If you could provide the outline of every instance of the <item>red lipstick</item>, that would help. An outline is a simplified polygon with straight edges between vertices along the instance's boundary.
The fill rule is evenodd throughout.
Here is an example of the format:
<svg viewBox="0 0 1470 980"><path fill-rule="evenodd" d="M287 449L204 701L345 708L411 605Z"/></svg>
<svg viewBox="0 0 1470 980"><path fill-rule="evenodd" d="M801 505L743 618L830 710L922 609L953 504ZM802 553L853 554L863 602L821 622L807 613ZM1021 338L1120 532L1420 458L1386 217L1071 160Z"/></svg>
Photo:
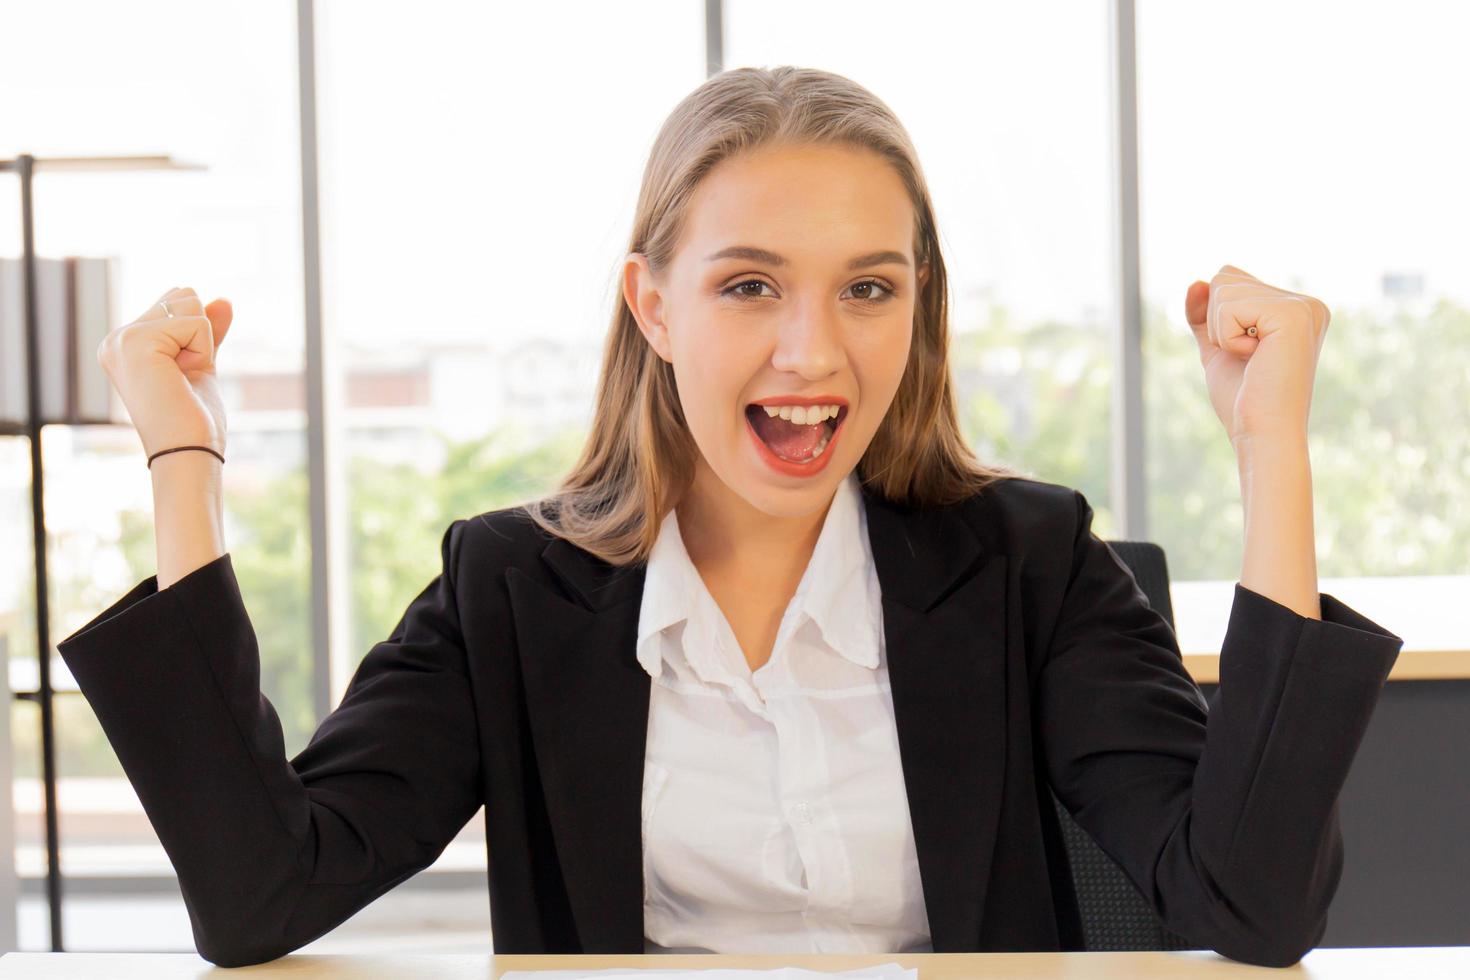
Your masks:
<svg viewBox="0 0 1470 980"><path fill-rule="evenodd" d="M801 477L809 477L821 472L834 454L835 448L845 427L844 422L848 413L848 401L840 396L824 394L815 396L774 396L758 400L748 404L744 412L747 430L758 457L773 470L783 475ZM751 413L765 410L765 406L775 407L811 405L838 405L838 414L830 420L832 431L819 455L802 463L780 458L760 436L753 424Z"/></svg>

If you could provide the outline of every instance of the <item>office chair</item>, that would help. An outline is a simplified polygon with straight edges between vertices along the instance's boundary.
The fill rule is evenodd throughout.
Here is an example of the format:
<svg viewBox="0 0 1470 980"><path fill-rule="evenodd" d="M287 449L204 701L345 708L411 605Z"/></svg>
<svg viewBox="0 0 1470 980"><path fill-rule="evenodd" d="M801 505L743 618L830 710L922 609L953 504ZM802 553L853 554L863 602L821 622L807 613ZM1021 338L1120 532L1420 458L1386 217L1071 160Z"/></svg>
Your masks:
<svg viewBox="0 0 1470 980"><path fill-rule="evenodd" d="M1064 806L1052 795L1069 859L1087 950L1167 950L1199 948L1197 944L1163 927L1149 903L1117 865L1072 818ZM1116 540L1106 542L1132 574L1153 609L1161 613L1172 629L1174 624L1165 556L1161 546L1150 542Z"/></svg>

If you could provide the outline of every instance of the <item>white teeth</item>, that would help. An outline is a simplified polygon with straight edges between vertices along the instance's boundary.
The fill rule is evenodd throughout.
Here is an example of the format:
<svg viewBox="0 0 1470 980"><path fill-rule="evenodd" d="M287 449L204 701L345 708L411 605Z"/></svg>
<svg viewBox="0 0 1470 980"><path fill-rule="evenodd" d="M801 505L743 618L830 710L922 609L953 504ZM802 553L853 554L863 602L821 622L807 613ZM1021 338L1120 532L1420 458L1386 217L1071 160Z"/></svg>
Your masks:
<svg viewBox="0 0 1470 980"><path fill-rule="evenodd" d="M813 451L811 459L815 459L821 455L830 441L831 437L831 432L824 432L821 437L819 442Z"/></svg>
<svg viewBox="0 0 1470 980"><path fill-rule="evenodd" d="M762 406L770 417L779 417L797 424L813 425L830 418L834 418L840 413L840 406L834 405L820 405L818 406Z"/></svg>

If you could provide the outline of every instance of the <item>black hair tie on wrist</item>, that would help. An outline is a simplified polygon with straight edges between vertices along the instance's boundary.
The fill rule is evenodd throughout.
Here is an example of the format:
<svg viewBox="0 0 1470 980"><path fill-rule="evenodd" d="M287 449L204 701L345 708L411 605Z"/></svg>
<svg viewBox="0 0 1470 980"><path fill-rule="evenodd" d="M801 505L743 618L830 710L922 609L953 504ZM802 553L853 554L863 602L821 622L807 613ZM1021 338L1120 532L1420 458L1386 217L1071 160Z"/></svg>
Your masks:
<svg viewBox="0 0 1470 980"><path fill-rule="evenodd" d="M159 456L174 452L194 449L206 451L214 455L223 463L225 462L223 455L211 448L206 446L183 446L161 451L149 456L147 462L148 468L151 469L152 461Z"/></svg>

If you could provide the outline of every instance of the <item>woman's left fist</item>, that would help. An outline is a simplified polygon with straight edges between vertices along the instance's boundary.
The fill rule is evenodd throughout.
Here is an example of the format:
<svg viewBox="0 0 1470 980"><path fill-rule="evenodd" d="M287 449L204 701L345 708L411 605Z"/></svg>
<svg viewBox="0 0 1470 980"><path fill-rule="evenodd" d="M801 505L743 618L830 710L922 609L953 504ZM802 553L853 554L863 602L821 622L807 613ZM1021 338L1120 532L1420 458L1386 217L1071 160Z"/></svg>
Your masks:
<svg viewBox="0 0 1470 980"><path fill-rule="evenodd" d="M1330 319L1330 310L1318 299L1265 284L1242 270L1225 264L1208 284L1197 280L1186 290L1186 318L1199 346L1211 401L1234 446L1243 436L1253 440L1268 438L1305 439L1317 361Z"/></svg>

